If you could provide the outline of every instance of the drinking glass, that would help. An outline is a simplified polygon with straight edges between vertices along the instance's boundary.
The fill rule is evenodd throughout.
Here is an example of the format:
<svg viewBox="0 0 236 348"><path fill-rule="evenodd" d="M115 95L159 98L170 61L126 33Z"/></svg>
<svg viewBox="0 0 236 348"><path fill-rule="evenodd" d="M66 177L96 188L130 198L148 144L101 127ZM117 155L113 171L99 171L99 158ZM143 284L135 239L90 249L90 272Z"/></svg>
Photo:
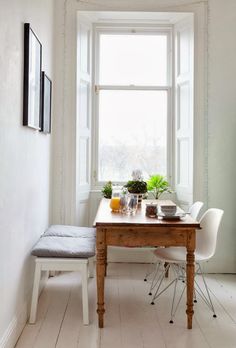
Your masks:
<svg viewBox="0 0 236 348"><path fill-rule="evenodd" d="M119 212L120 208L120 204L121 194L122 191L120 186L116 185L113 185L112 188L112 195L110 203L110 208L115 212Z"/></svg>
<svg viewBox="0 0 236 348"><path fill-rule="evenodd" d="M129 214L135 214L136 211L138 207L138 202L137 195L133 194L129 194L127 195L126 204L126 213Z"/></svg>

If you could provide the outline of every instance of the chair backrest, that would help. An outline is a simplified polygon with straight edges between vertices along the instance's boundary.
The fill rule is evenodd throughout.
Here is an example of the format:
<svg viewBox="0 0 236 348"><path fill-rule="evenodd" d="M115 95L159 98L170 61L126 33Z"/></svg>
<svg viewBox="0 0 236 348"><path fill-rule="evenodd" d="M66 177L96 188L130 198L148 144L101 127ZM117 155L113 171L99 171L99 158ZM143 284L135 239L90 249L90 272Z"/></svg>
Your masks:
<svg viewBox="0 0 236 348"><path fill-rule="evenodd" d="M198 201L194 203L193 204L190 208L189 211L191 217L195 220L197 220L198 216L200 211L203 206L203 202L199 201Z"/></svg>
<svg viewBox="0 0 236 348"><path fill-rule="evenodd" d="M197 230L196 237L196 251L203 259L207 259L211 258L214 254L216 249L217 236L220 224L224 211L220 209L212 208L206 211L202 217L200 221L201 230Z"/></svg>

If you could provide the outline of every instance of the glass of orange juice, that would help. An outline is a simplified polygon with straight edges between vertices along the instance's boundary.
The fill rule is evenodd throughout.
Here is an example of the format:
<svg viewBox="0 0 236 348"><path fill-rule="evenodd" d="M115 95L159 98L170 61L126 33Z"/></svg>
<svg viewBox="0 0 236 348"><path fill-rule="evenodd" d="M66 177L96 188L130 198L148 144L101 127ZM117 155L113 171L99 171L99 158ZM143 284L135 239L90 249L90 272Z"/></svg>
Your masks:
<svg viewBox="0 0 236 348"><path fill-rule="evenodd" d="M113 185L112 188L112 195L110 203L110 207L112 211L118 212L120 209L120 203L121 195L122 191L120 186L116 185Z"/></svg>

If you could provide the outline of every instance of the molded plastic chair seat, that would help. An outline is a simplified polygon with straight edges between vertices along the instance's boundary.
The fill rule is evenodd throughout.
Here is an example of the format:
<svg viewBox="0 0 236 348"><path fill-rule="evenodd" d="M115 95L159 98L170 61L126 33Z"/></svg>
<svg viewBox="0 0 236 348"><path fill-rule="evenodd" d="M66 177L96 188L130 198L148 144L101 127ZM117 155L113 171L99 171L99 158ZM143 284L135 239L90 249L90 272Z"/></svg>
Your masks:
<svg viewBox="0 0 236 348"><path fill-rule="evenodd" d="M185 263L186 261L186 248L184 247L169 247L167 248L159 248L154 251L155 256L161 261L167 262L170 263L181 263L181 262ZM206 260L205 255L199 254L196 250L195 255L195 261L198 262L205 260Z"/></svg>

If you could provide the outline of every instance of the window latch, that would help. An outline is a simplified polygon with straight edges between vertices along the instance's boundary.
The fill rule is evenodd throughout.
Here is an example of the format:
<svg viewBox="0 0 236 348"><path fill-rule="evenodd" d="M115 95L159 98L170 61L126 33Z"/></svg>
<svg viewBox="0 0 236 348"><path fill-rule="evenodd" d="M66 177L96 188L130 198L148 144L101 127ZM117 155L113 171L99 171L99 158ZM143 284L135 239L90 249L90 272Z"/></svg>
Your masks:
<svg viewBox="0 0 236 348"><path fill-rule="evenodd" d="M97 85L95 85L95 93L98 94L99 92L99 86Z"/></svg>

